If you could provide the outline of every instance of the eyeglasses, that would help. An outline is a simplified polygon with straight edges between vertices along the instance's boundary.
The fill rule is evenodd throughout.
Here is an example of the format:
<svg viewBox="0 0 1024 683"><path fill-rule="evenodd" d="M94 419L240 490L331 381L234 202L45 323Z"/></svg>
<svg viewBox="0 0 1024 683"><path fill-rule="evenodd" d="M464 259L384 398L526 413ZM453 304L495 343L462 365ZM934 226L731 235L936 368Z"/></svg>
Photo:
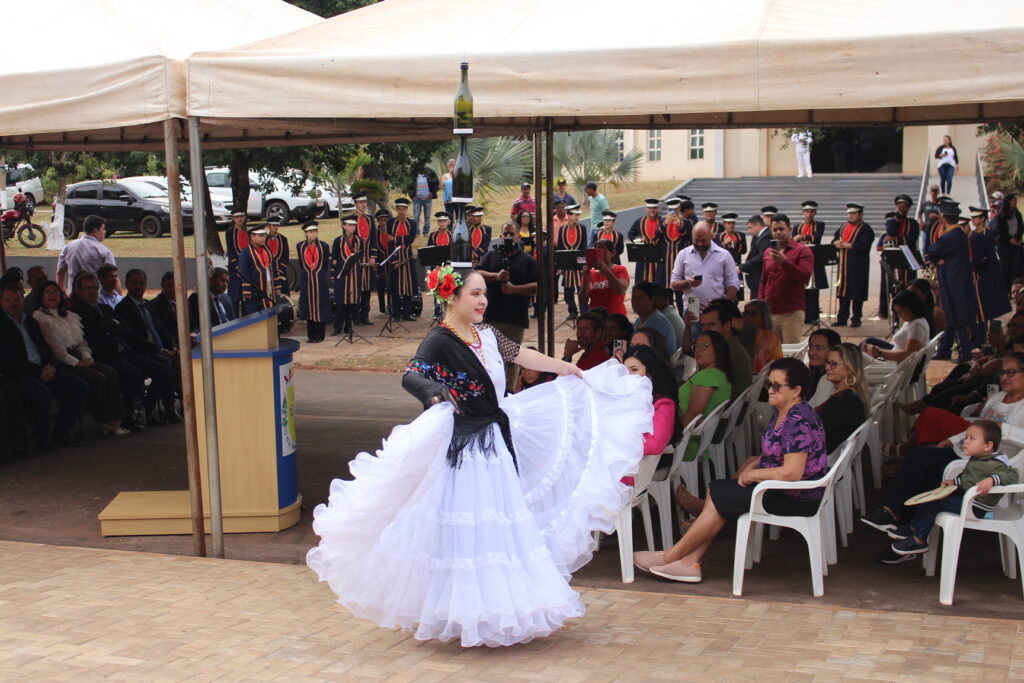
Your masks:
<svg viewBox="0 0 1024 683"><path fill-rule="evenodd" d="M834 369L838 368L840 364L839 361L832 360L828 360L827 362L826 360L826 366L830 369Z"/></svg>
<svg viewBox="0 0 1024 683"><path fill-rule="evenodd" d="M786 384L782 384L774 382L769 382L765 384L767 391L777 393L784 387L789 387L790 385Z"/></svg>
<svg viewBox="0 0 1024 683"><path fill-rule="evenodd" d="M1016 369L1003 369L998 372L998 375L1003 376L1012 377L1016 374L1024 372L1024 370Z"/></svg>

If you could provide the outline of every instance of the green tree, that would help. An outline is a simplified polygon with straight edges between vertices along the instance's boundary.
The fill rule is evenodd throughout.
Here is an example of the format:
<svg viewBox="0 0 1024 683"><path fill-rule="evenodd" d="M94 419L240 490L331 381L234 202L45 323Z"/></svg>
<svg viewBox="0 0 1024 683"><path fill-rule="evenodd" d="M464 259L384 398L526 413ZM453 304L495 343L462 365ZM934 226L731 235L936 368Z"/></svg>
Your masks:
<svg viewBox="0 0 1024 683"><path fill-rule="evenodd" d="M637 179L642 161L643 151L639 149L625 150L620 160L619 144L621 132L612 130L596 130L570 133L555 133L554 138L554 168L576 189L577 193L582 193L585 182L594 181L619 187L623 183L631 182Z"/></svg>

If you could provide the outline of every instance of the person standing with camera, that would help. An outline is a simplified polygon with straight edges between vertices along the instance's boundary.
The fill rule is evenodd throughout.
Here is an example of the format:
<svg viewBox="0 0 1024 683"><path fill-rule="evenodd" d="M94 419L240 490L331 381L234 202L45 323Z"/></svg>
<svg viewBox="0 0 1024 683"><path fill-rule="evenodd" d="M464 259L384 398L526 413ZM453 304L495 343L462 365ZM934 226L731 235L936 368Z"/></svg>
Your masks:
<svg viewBox="0 0 1024 683"><path fill-rule="evenodd" d="M519 243L517 226L511 220L502 225L501 241L483 255L476 269L483 278L487 286L488 305L483 320L499 330L512 340L521 343L529 326L529 311L530 299L537 294L538 271L536 260L522 250ZM518 365L506 364L505 370L508 390L515 387L519 371Z"/></svg>

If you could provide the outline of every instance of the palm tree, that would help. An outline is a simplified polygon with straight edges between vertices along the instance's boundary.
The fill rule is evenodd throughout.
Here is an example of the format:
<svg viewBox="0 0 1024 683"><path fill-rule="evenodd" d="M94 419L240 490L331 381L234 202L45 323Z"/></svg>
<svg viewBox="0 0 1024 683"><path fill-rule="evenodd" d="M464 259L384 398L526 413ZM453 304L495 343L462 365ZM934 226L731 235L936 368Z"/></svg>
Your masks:
<svg viewBox="0 0 1024 683"><path fill-rule="evenodd" d="M495 190L502 187L517 186L523 181L532 177L533 149L530 141L512 137L493 137L489 138L471 138L468 142L468 151L473 172L475 197L484 204ZM454 144L439 151L434 155L431 162L439 176L447 171L447 159L452 158L457 154L457 148Z"/></svg>
<svg viewBox="0 0 1024 683"><path fill-rule="evenodd" d="M1004 155L1010 180L1015 184L1019 184L1024 182L1024 146L1020 141L1009 138L1003 138L998 141Z"/></svg>
<svg viewBox="0 0 1024 683"><path fill-rule="evenodd" d="M554 138L554 166L580 194L586 182L593 181L618 187L624 183L635 181L638 176L643 155L643 151L639 149L624 151L621 158L619 148L622 132L614 130L595 130L570 133L555 133Z"/></svg>

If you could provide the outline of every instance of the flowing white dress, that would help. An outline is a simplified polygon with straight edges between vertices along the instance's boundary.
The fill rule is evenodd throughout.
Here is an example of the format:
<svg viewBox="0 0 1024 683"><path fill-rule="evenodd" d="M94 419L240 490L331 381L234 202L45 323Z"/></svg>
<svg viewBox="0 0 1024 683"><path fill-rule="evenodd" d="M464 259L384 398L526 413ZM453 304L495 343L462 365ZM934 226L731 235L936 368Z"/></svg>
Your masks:
<svg viewBox="0 0 1024 683"><path fill-rule="evenodd" d="M569 618L582 616L585 608L568 582L571 573L590 560L593 547L592 530L614 531L613 512L627 503L630 489L619 480L635 471L643 452L643 434L650 431L653 412L649 379L631 375L615 360L584 372L584 380L569 375L503 399L500 405L509 417L519 471L494 424L495 456L467 449L458 468L451 468L445 458L453 426L453 411L448 403L429 408L410 424L396 426L375 456L361 452L349 466L354 480L333 480L328 503L315 507L313 528L322 541L307 554L307 563L353 614L389 628L414 629L416 639L460 640L462 646L515 644L551 634ZM494 332L486 328L479 329L486 371L496 387L504 387L505 375Z"/></svg>

